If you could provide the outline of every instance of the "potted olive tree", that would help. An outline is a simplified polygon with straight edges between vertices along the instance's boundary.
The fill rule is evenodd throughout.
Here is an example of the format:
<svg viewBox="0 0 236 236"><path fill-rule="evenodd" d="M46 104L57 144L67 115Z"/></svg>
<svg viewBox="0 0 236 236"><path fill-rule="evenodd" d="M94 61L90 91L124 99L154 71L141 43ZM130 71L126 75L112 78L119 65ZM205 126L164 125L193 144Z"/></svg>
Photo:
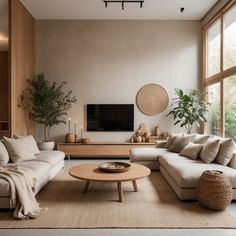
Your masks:
<svg viewBox="0 0 236 236"><path fill-rule="evenodd" d="M24 108L24 109L28 110L29 117L39 124L43 124L44 135L44 139L40 142L38 144L40 150L52 150L54 147L54 141L50 141L50 131L53 126L58 125L62 123L66 124L66 117L68 110L72 107L70 106L78 100L72 95L72 91L64 92L63 87L67 82L63 82L59 84L55 83L51 83L45 79L43 74L38 74L32 79L28 79L27 82L30 86L25 90L24 90L20 96L19 101L19 106Z"/></svg>
<svg viewBox="0 0 236 236"><path fill-rule="evenodd" d="M172 115L175 121L174 125L175 125L179 124L180 126L185 128L187 133L191 133L191 132L194 126L195 127L199 128L201 122L207 122L206 113L208 111L207 106L209 104L204 101L204 94L196 90L194 90L188 95L189 94L184 94L183 90L179 89L175 89L175 93L178 97L173 99L174 101L171 106L173 107L171 111L167 114L167 116Z"/></svg>

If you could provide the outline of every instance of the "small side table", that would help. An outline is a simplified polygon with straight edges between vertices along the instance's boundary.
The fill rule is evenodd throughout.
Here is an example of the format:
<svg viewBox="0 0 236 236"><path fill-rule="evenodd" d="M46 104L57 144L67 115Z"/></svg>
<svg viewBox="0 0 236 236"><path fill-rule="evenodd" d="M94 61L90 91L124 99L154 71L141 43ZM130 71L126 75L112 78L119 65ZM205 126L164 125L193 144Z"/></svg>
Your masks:
<svg viewBox="0 0 236 236"><path fill-rule="evenodd" d="M223 172L216 170L208 170L204 172L203 173L199 180L198 194L198 198L200 205L208 209L215 210L223 210L231 203L232 199L232 185L229 179Z"/></svg>

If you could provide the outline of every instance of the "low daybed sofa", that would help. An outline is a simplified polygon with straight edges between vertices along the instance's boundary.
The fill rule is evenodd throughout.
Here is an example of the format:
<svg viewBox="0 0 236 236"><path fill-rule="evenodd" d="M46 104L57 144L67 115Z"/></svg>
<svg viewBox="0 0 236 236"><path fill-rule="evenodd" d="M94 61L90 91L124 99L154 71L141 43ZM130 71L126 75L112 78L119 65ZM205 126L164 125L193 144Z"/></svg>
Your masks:
<svg viewBox="0 0 236 236"><path fill-rule="evenodd" d="M65 162L64 163L65 154L60 151L39 151L38 149L37 153L32 160L24 160L13 163L9 157L9 161L4 163L0 163L4 167L15 165L27 167L33 170L35 174L37 179L35 189L35 194L37 194L51 179L55 177L62 168L64 168ZM10 187L8 182L3 179L0 179L0 208L10 208ZM8 149L5 149L5 145L0 140L0 156L5 156L10 153L8 153ZM32 142L32 135L31 140Z"/></svg>
<svg viewBox="0 0 236 236"><path fill-rule="evenodd" d="M153 170L159 170L181 200L197 200L197 190L199 179L202 174L205 170L218 170L225 173L231 181L233 190L233 199L236 200L236 158L235 145L233 141L233 151L232 148L232 139L231 142L231 151L229 147L223 147L225 141L229 143L229 139L224 139L217 137L212 137L205 135L193 135L191 144L187 143L185 141L177 143L178 152L171 151L171 146L167 146L167 142L157 142L156 148L135 148L130 150L130 160L131 162L143 164ZM190 146L199 141L196 140L202 140L202 147L198 154L195 153L195 158L190 158L186 156L182 155L183 146L186 148L188 144L191 145ZM211 157L213 153L211 149L207 154L206 145L212 140L219 140L218 149L215 150L215 157L209 160L200 157L204 148L205 158ZM219 155L221 155L221 161L219 161ZM223 150L226 153L222 153Z"/></svg>

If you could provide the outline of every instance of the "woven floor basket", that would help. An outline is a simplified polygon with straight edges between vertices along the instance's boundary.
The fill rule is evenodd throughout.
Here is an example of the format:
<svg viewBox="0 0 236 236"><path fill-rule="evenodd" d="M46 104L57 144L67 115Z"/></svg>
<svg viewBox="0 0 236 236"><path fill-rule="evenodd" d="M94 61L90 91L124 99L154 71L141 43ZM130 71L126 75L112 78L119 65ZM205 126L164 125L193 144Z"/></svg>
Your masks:
<svg viewBox="0 0 236 236"><path fill-rule="evenodd" d="M198 194L198 198L200 205L206 208L213 210L223 210L231 203L232 197L232 185L229 179L223 172L214 170L206 170L201 176L199 180Z"/></svg>

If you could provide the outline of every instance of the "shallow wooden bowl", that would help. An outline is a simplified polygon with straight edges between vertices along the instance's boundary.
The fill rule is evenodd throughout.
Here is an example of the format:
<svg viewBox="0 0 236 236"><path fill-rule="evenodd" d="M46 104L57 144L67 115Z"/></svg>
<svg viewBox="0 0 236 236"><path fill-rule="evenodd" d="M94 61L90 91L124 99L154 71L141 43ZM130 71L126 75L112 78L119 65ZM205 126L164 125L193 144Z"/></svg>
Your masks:
<svg viewBox="0 0 236 236"><path fill-rule="evenodd" d="M98 166L99 169L105 172L116 173L120 173L125 172L129 170L131 166L129 163L121 162L103 162L105 163L100 163Z"/></svg>

